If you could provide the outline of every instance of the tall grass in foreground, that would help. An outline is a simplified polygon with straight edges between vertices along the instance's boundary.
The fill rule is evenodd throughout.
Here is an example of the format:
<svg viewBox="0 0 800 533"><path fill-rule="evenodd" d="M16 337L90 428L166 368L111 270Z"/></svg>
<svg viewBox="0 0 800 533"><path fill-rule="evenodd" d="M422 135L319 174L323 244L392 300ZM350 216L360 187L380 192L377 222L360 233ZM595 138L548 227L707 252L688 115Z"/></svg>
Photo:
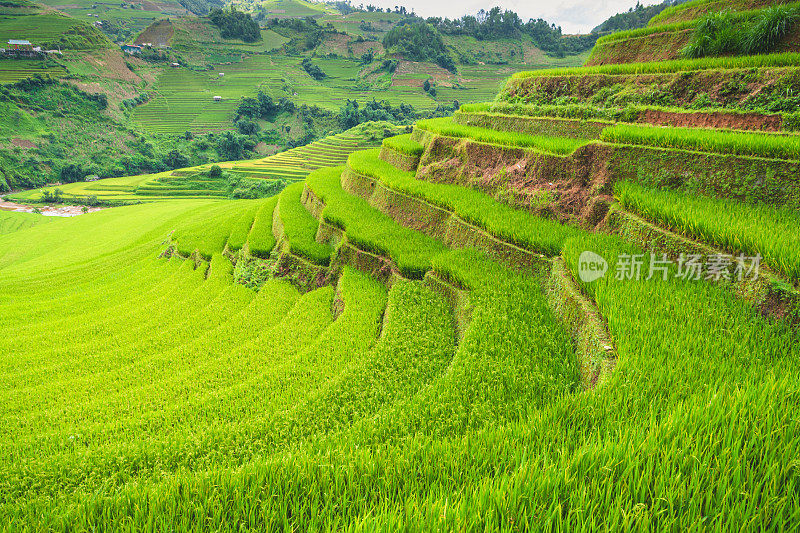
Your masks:
<svg viewBox="0 0 800 533"><path fill-rule="evenodd" d="M405 172L380 159L378 150L369 150L351 154L348 160L348 167L359 173L375 179L391 189L423 199L433 204L454 212L460 218L485 230L492 235L532 251L551 256L558 255L565 239L581 234L582 230L521 211L495 200L488 195L473 189L456 185L435 183L417 179L414 172Z"/></svg>
<svg viewBox="0 0 800 533"><path fill-rule="evenodd" d="M665 226L674 231L735 253L742 252L751 256L761 254L767 264L795 281L800 280L800 214L794 209L776 208L763 205L750 205L730 199L717 199L665 190L646 188L631 182L618 182L615 186L615 194L623 206L651 221Z"/></svg>
<svg viewBox="0 0 800 533"><path fill-rule="evenodd" d="M485 128L454 123L450 117L422 120L416 123L415 127L423 130L432 132L440 135L470 139L475 141L517 147L532 148L544 152L562 155L571 153L577 148L587 143L588 141L553 136L535 135L506 131L502 131Z"/></svg>
<svg viewBox="0 0 800 533"><path fill-rule="evenodd" d="M654 146L658 147L742 155L777 159L800 160L800 135L774 135L767 133L755 133L708 129L618 124L604 129L601 134L601 140L616 143Z"/></svg>
<svg viewBox="0 0 800 533"><path fill-rule="evenodd" d="M737 13L726 10L705 15L697 23L690 42L681 52L684 57L691 58L729 54L764 54L773 51L788 32L789 28L800 15L800 3L773 5L761 10L751 12Z"/></svg>
<svg viewBox="0 0 800 533"><path fill-rule="evenodd" d="M664 74L686 71L717 69L737 69L783 67L796 67L800 62L800 53L788 52L761 55L684 59L667 61L603 65L587 67L536 70L518 72L511 77L517 80L537 77L556 76L582 76L600 74L619 75Z"/></svg>

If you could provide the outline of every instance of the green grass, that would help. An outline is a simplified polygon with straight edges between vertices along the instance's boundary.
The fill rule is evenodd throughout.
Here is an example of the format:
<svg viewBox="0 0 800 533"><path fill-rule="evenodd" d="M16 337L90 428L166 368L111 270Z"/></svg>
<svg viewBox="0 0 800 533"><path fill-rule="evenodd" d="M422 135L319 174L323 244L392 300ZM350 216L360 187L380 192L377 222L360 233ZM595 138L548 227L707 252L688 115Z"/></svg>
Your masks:
<svg viewBox="0 0 800 533"><path fill-rule="evenodd" d="M0 59L0 83L6 84L15 83L21 80L38 75L44 77L50 77L57 78L66 75L67 71L62 66L47 66L45 61L33 60Z"/></svg>
<svg viewBox="0 0 800 533"><path fill-rule="evenodd" d="M572 340L548 310L539 275L513 274L469 250L448 253L433 260L435 271L471 289L472 321L457 346L448 304L418 282L397 282L390 290L347 268L338 285L301 294L284 280L270 280L257 292L231 283L231 267L216 253L208 270L189 261L156 259L169 232L222 202L185 200L116 208L0 236L0 321L8 335L0 336L0 430L2 481L0 521L4 529L142 530L159 523L166 529L267 530L279 525L297 530L353 529L358 530L690 530L702 522L709 529L739 530L751 523L774 531L797 521L795 459L800 452L800 424L794 416L799 377L797 333L783 322L767 319L720 285L675 280L617 281L612 275L581 288L597 302L614 340L619 362L609 381L593 391L580 391ZM612 236L577 233L560 247L576 279L579 254L592 249L613 264L620 254L640 252Z"/></svg>
<svg viewBox="0 0 800 533"><path fill-rule="evenodd" d="M338 167L316 171L307 178L307 186L327 205L321 214L324 221L345 231L348 240L358 247L372 253L389 257L394 261L403 276L420 280L431 267L432 258L446 250L439 242L421 233L407 229L371 206L363 199L346 193L341 189L340 176L345 167Z"/></svg>
<svg viewBox="0 0 800 533"><path fill-rule="evenodd" d="M225 248L233 231L241 232L239 226L246 225L253 220L256 201L237 201L235 202L221 202L212 207L197 211L194 216L175 229L172 237L176 244L177 251L184 256L188 256L197 251L201 257L208 261L216 254L221 254ZM244 222L240 221L244 217L248 219Z"/></svg>
<svg viewBox="0 0 800 533"><path fill-rule="evenodd" d="M404 172L378 158L379 151L365 151L351 154L347 166L357 172L375 179L388 187L410 195L421 198L433 204L452 211L460 218L485 230L492 235L532 251L552 256L559 254L564 241L568 238L581 234L581 230L516 210L478 191L455 185L434 183L416 179L414 172Z"/></svg>
<svg viewBox="0 0 800 533"><path fill-rule="evenodd" d="M276 243L273 231L273 220L274 210L278 202L278 196L266 200L257 213L247 237L247 243L250 254L264 259L268 258Z"/></svg>
<svg viewBox="0 0 800 533"><path fill-rule="evenodd" d="M601 134L601 140L608 142L653 146L667 148L742 155L769 158L795 160L800 159L800 137L793 135L780 135L694 128L685 128L619 124L604 129Z"/></svg>
<svg viewBox="0 0 800 533"><path fill-rule="evenodd" d="M623 206L649 220L681 234L727 250L732 253L744 253L749 256L761 255L770 267L796 281L800 280L800 216L794 209L769 207L765 205L750 205L730 199L718 199L665 190L652 189L628 182L620 182L615 185L615 195Z"/></svg>
<svg viewBox="0 0 800 533"><path fill-rule="evenodd" d="M673 60L669 61L603 65L577 68L557 69L549 69L519 72L513 75L512 80L522 80L536 77L559 76L582 76L603 74L608 75L627 75L662 74L695 70L768 68L775 67L795 67L800 60L800 53L787 52L761 55Z"/></svg>
<svg viewBox="0 0 800 533"><path fill-rule="evenodd" d="M315 241L319 223L306 209L301 202L301 197L304 187L304 183L295 183L285 188L279 197L277 208L282 223L285 237L289 244L290 251L320 265L328 265L332 251L330 246Z"/></svg>
<svg viewBox="0 0 800 533"><path fill-rule="evenodd" d="M388 138L383 141L383 145L400 153L412 156L420 156L424 151L424 147L420 144L412 140L410 134L406 134Z"/></svg>
<svg viewBox="0 0 800 533"><path fill-rule="evenodd" d="M31 213L6 211L0 209L0 235L10 233L28 228L39 224L54 221L53 217L47 217L42 215Z"/></svg>
<svg viewBox="0 0 800 533"><path fill-rule="evenodd" d="M569 154L579 147L587 143L587 140L579 140L561 137L538 135L531 135L522 133L496 130L453 123L452 118L447 117L434 119L422 120L416 123L414 127L440 135L470 139L475 141L517 147L532 148L542 152L562 155Z"/></svg>

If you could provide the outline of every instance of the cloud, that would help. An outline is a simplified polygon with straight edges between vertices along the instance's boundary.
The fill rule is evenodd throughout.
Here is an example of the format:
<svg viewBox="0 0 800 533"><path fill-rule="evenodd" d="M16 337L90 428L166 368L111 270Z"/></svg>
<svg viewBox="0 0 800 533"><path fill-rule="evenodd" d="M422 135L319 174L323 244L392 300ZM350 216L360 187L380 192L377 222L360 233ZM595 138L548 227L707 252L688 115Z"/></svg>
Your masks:
<svg viewBox="0 0 800 533"><path fill-rule="evenodd" d="M635 5L635 0L539 0L535 1L515 0L498 0L488 3L484 0L440 0L436 1L418 0L393 1L388 0L366 0L363 5L372 4L383 8L401 5L413 10L419 15L425 17L433 16L455 18L468 14L474 14L478 11L494 5L517 12L523 20L541 18L562 27L564 33L586 33L612 15L626 11ZM353 0L353 4L359 5L362 0ZM646 5L658 2L642 2Z"/></svg>

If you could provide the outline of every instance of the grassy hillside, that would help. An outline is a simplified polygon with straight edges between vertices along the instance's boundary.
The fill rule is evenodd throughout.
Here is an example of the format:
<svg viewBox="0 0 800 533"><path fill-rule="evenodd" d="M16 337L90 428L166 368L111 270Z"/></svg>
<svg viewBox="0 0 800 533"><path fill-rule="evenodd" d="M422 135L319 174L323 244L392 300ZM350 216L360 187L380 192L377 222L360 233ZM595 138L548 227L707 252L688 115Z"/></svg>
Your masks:
<svg viewBox="0 0 800 533"><path fill-rule="evenodd" d="M349 40L332 44L299 19L269 26L287 40L281 54L240 49L243 58L222 66L215 62L225 45L212 34L204 71L174 50L138 58L73 52L57 63L71 74L66 82L33 79L3 87L2 173L63 168L67 177L99 168L96 160L72 158L76 145L102 137L103 156L119 166L119 177L14 193L22 201L137 203L56 221L35 214L0 212L0 530L791 531L800 522L800 422L795 414L800 391L800 94L799 54L784 51L539 69L544 60L522 42L474 50L455 75L431 63L356 61ZM401 108L364 103L371 93L404 104L470 95L453 115L420 119L414 125L364 124L342 133L334 132L380 114L404 123L420 116ZM334 134L300 147L252 160L256 149L268 153L279 148L271 141L311 140L322 129ZM175 48L181 23L152 25L147 38L170 37ZM348 57L313 55L318 46L348 46ZM90 125L81 136L48 134L67 124ZM117 58L113 85L96 73ZM475 44L470 39L449 40L466 55ZM157 173L126 172L146 165L164 165ZM128 89L124 99L101 97L106 91ZM712 3L690 2L665 17ZM649 29L599 43L625 42Z"/></svg>

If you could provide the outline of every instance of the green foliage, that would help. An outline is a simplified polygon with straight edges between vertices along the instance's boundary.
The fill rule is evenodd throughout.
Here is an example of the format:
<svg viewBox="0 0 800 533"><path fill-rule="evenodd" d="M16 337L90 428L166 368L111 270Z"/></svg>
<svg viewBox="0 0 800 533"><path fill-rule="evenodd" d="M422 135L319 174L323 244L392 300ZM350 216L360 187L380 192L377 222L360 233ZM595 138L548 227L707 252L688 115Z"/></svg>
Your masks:
<svg viewBox="0 0 800 533"><path fill-rule="evenodd" d="M800 143L795 135L786 135L691 128L681 128L618 124L604 129L600 136L603 141L630 144L640 144L659 147L725 153L769 158L799 160L800 156Z"/></svg>
<svg viewBox="0 0 800 533"><path fill-rule="evenodd" d="M615 195L623 206L658 224L662 224L679 233L725 249L733 253L744 253L749 256L760 254L771 267L796 281L800 280L800 216L795 209L770 207L762 204L752 205L729 199L717 199L667 190L651 189L630 182L620 182L615 185Z"/></svg>
<svg viewBox="0 0 800 533"><path fill-rule="evenodd" d="M556 154L568 154L588 142L584 140L540 135L530 135L522 133L496 130L453 123L452 118L439 118L419 121L415 127L441 135L447 136L468 138L476 141L511 146L531 148L544 152Z"/></svg>
<svg viewBox="0 0 800 533"><path fill-rule="evenodd" d="M316 80L321 80L327 77L326 75L318 65L314 65L309 58L304 58L301 64L303 68L310 76Z"/></svg>
<svg viewBox="0 0 800 533"><path fill-rule="evenodd" d="M456 73L456 66L445 45L439 32L432 26L424 22L414 22L395 26L383 37L383 44L385 48L390 49L394 48L408 60L433 62L452 72Z"/></svg>
<svg viewBox="0 0 800 533"><path fill-rule="evenodd" d="M226 10L215 8L209 12L209 20L220 29L222 37L228 39L238 39L249 43L257 41L261 39L260 29L257 23L253 20L249 14L238 11L234 8Z"/></svg>

